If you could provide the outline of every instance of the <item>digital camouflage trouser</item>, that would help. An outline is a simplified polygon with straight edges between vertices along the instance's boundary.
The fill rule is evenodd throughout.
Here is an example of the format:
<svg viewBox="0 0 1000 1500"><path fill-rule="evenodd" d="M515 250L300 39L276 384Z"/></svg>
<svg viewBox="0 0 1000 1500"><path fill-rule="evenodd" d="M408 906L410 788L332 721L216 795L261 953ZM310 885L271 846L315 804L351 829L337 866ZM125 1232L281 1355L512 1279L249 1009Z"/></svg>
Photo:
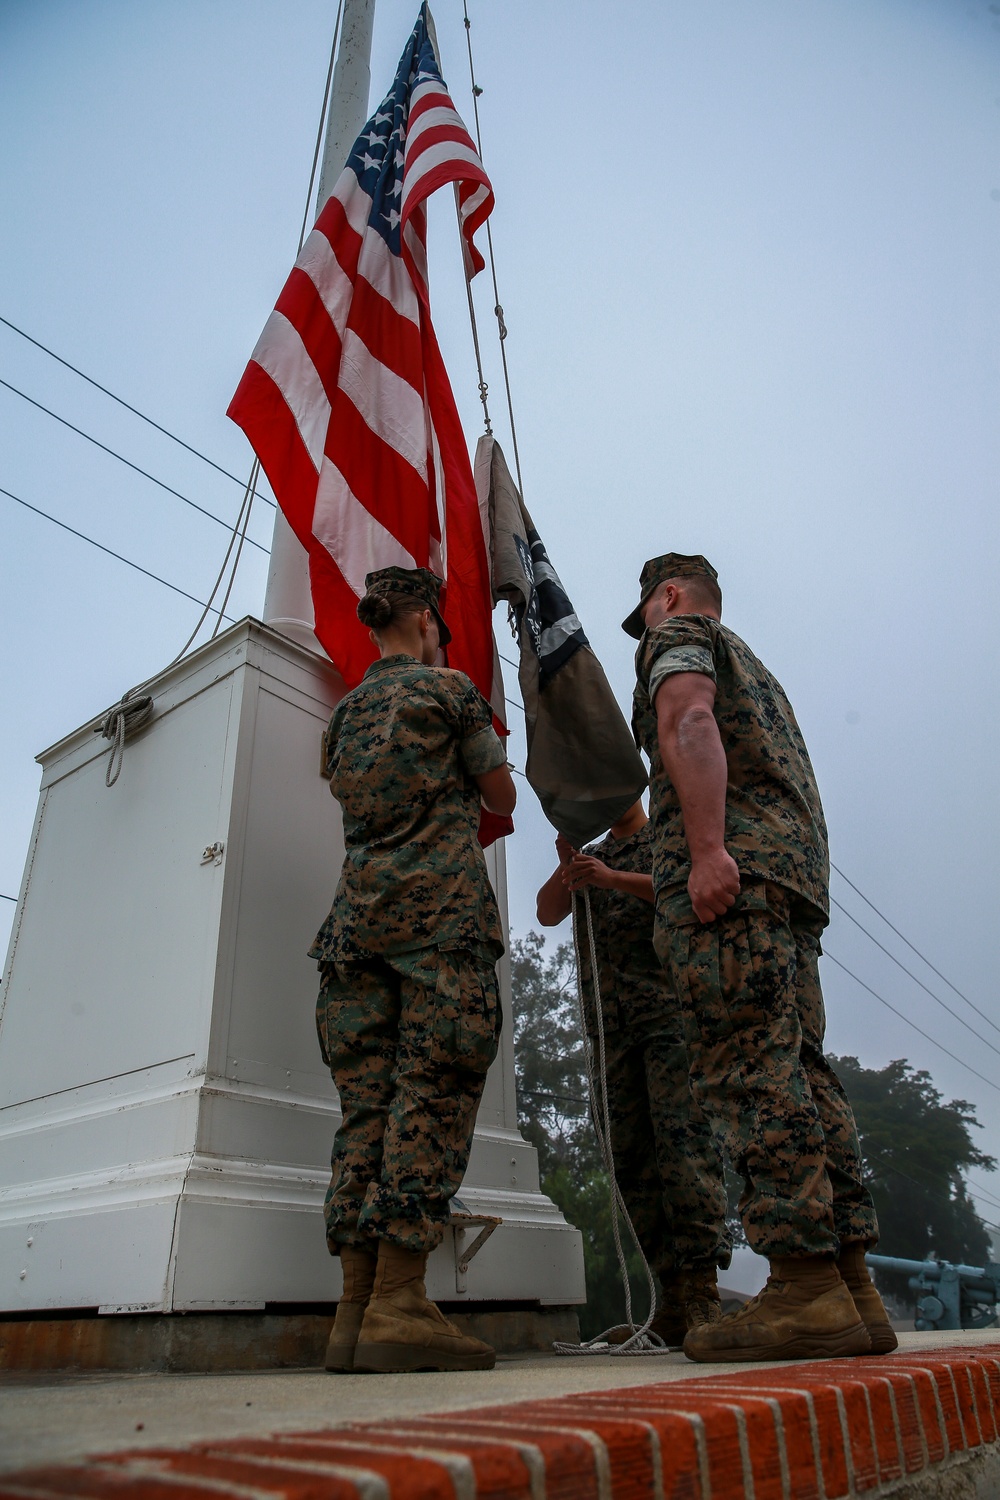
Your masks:
<svg viewBox="0 0 1000 1500"><path fill-rule="evenodd" d="M612 1147L616 1177L646 1259L662 1279L679 1270L698 1270L729 1266L731 1253L725 1228L726 1202L720 1157L708 1122L689 1093L688 1060L679 1010L675 1021L604 1032Z"/></svg>
<svg viewBox="0 0 1000 1500"><path fill-rule="evenodd" d="M840 1082L824 1056L825 1013L818 972L822 918L812 907L782 888L760 882L744 886L738 909L705 925L683 915L684 901L661 901L657 915L657 949L667 961L685 1013L692 1088L746 1184L739 1208L752 1249L765 1256L835 1252L840 1241L876 1242L879 1233L873 1202L863 1180L858 1138L851 1107Z"/></svg>
<svg viewBox="0 0 1000 1500"><path fill-rule="evenodd" d="M339 1245L383 1238L411 1250L431 1249L440 1242L452 1199L466 1171L476 1115L488 1069L496 1054L502 1019L494 963L463 953L426 949L367 962L325 965L316 1015L320 1045L339 1093L343 1119L332 1150L332 1177L325 1204L327 1239L333 1254Z"/></svg>

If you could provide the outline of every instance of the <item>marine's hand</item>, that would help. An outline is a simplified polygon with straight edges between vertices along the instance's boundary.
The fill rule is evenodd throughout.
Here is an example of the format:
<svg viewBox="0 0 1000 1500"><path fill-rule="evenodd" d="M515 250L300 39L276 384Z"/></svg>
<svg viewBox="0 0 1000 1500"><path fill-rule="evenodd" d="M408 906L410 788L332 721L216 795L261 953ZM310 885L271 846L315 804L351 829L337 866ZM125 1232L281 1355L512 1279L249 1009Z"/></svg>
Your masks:
<svg viewBox="0 0 1000 1500"><path fill-rule="evenodd" d="M695 914L701 922L707 923L724 914L734 903L740 891L740 878L738 866L725 849L721 847L693 858L688 884L688 890Z"/></svg>
<svg viewBox="0 0 1000 1500"><path fill-rule="evenodd" d="M555 842L555 846L558 857L561 864L565 864L573 858L576 853L575 848L564 835L558 834Z"/></svg>
<svg viewBox="0 0 1000 1500"><path fill-rule="evenodd" d="M574 853L573 857L563 869L562 876L564 884L571 890L577 890L589 886L606 889L611 888L613 876L612 871L600 860L592 856Z"/></svg>

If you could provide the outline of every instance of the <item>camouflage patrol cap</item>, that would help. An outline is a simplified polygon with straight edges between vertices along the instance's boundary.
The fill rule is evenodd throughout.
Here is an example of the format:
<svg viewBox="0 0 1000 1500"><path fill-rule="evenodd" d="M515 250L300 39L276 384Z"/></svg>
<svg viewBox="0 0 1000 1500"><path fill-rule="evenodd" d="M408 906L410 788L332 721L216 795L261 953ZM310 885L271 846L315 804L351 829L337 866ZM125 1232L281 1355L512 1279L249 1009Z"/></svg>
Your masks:
<svg viewBox="0 0 1000 1500"><path fill-rule="evenodd" d="M639 579L641 594L640 603L621 624L625 632L637 639L642 637L645 627L641 611L647 599L661 583L674 578L705 576L717 581L718 573L703 556L668 553L647 561L642 568Z"/></svg>
<svg viewBox="0 0 1000 1500"><path fill-rule="evenodd" d="M443 580L429 569L423 568L407 569L397 566L391 566L368 573L365 579L366 594L403 594L413 596L434 613L439 625L441 645L446 645L452 640L451 633L440 612L439 599Z"/></svg>

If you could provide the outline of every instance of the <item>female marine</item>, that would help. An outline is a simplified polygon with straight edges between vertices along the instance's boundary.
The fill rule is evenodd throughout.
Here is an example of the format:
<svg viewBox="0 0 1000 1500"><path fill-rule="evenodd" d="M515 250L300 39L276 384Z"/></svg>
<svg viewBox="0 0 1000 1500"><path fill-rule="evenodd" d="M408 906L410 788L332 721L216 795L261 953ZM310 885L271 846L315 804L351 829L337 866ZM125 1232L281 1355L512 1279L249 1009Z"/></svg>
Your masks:
<svg viewBox="0 0 1000 1500"><path fill-rule="evenodd" d="M458 1331L425 1296L424 1277L428 1254L441 1241L451 1200L464 1176L486 1073L496 1053L501 1020L495 965L503 949L499 915L477 834L482 806L504 816L514 809L515 789L487 702L464 673L433 664L451 636L438 610L441 580L426 569L391 568L369 574L357 616L369 628L381 656L337 706L326 735L325 752L331 787L343 810L346 855L333 906L312 950L323 975L317 1017L321 1047L340 1095L343 1123L335 1138L325 1212L329 1248L342 1259L344 1289L327 1355L327 1369L399 1370L491 1368L495 1351Z"/></svg>

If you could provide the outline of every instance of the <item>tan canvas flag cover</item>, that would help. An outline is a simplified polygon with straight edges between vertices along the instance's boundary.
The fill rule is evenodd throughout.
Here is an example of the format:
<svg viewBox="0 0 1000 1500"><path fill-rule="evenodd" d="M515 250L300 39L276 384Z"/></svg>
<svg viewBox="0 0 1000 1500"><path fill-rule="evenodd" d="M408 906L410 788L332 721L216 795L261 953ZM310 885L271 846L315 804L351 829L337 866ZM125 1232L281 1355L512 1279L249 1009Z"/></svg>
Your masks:
<svg viewBox="0 0 1000 1500"><path fill-rule="evenodd" d="M490 551L494 600L507 600L519 645L519 681L526 718L527 752L526 775L550 822L578 848L605 831L639 798L648 780L630 730L518 492L498 443L493 438L481 437L477 449L474 474Z"/></svg>

